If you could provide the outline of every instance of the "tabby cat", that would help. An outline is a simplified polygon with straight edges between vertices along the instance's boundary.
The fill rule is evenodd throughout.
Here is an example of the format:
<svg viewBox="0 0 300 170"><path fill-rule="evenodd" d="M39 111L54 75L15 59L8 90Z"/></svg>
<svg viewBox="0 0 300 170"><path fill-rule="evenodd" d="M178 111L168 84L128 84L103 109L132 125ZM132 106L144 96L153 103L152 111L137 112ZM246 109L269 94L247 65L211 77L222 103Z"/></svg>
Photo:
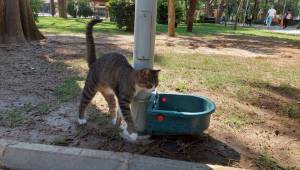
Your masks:
<svg viewBox="0 0 300 170"><path fill-rule="evenodd" d="M138 136L133 127L127 127L133 124L128 121L132 122L132 118L130 116L130 103L137 94L142 91L154 91L158 84L158 76L159 70L146 69L136 70L130 65L125 56L117 53L108 53L96 60L96 53L93 35L93 26L103 20L98 19L93 19L87 24L86 33L87 57L87 61L89 66L89 70L82 94L82 97L79 109L79 113L78 124L85 124L86 120L84 114L86 108L97 92L101 92L108 104L109 108L109 114L113 117L112 121L114 125L118 126L120 131L120 135L126 140L135 142Z"/></svg>

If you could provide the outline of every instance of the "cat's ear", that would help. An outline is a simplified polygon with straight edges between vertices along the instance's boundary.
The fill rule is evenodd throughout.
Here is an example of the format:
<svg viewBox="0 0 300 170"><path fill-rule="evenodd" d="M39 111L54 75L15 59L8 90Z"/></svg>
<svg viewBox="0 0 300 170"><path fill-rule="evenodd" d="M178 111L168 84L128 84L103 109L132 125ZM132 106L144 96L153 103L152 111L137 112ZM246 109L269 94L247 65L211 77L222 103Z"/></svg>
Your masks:
<svg viewBox="0 0 300 170"><path fill-rule="evenodd" d="M151 70L152 73L157 74L162 70Z"/></svg>

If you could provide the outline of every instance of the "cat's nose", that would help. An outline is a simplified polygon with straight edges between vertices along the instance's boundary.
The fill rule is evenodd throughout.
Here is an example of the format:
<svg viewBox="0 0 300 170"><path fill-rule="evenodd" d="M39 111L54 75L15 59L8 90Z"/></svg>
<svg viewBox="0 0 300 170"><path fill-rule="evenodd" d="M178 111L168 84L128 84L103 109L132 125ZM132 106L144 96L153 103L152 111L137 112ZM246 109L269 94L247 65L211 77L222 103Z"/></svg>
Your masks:
<svg viewBox="0 0 300 170"><path fill-rule="evenodd" d="M149 89L153 88L153 86L151 85L147 85L148 90Z"/></svg>

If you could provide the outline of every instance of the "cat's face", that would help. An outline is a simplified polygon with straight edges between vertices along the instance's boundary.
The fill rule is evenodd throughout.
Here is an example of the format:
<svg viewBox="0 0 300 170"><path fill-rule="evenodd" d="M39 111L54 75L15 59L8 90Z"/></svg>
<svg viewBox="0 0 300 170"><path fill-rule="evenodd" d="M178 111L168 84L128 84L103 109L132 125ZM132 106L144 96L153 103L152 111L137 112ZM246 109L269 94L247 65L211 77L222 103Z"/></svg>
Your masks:
<svg viewBox="0 0 300 170"><path fill-rule="evenodd" d="M136 81L136 85L140 88L145 90L149 90L154 91L154 90L158 85L159 80L158 79L158 74L160 71L161 70L144 69L137 71Z"/></svg>

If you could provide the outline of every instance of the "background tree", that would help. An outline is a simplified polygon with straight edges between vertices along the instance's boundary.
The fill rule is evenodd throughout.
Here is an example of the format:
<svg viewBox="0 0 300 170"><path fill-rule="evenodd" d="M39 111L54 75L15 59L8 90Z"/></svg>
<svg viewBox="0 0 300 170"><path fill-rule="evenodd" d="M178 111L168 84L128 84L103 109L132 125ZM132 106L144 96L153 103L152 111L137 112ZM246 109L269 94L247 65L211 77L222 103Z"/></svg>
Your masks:
<svg viewBox="0 0 300 170"><path fill-rule="evenodd" d="M67 18L67 0L58 0L58 7L59 13L59 17L63 18Z"/></svg>
<svg viewBox="0 0 300 170"><path fill-rule="evenodd" d="M38 14L41 8L42 8L43 2L42 0L30 0L30 5L33 15L35 21L38 21Z"/></svg>
<svg viewBox="0 0 300 170"><path fill-rule="evenodd" d="M221 0L218 7L217 12L217 14L215 20L216 23L220 23L220 19L222 16L224 12L224 11L226 8L228 4L228 0Z"/></svg>
<svg viewBox="0 0 300 170"><path fill-rule="evenodd" d="M77 15L80 17L85 17L85 18L89 16L92 16L93 15L93 11L90 6L89 0L77 0L77 5L76 3L77 9Z"/></svg>
<svg viewBox="0 0 300 170"><path fill-rule="evenodd" d="M130 32L133 32L134 26L135 7L135 4L133 0L110 0L109 5L110 20L113 22L116 22L117 27L121 30L124 26L126 30Z"/></svg>
<svg viewBox="0 0 300 170"><path fill-rule="evenodd" d="M252 10L251 14L252 12L252 18L253 20L257 20L258 16L259 10L260 1L258 0L254 0L254 4Z"/></svg>
<svg viewBox="0 0 300 170"><path fill-rule="evenodd" d="M168 1L164 0L158 0L157 11L157 23L162 24L168 24ZM184 13L184 4L177 0L175 2L174 0L175 16L175 23L178 24L182 21Z"/></svg>
<svg viewBox="0 0 300 170"><path fill-rule="evenodd" d="M52 16L54 17L56 13L55 7L55 3L54 0L50 0L50 11Z"/></svg>
<svg viewBox="0 0 300 170"><path fill-rule="evenodd" d="M32 12L30 7L29 0L0 0L0 42L2 43L17 42L21 42L27 40L37 40L44 39L44 37L38 30L34 20Z"/></svg>
<svg viewBox="0 0 300 170"><path fill-rule="evenodd" d="M187 32L192 32L194 19L195 9L196 11L197 0L190 0L189 3L188 15L187 20Z"/></svg>
<svg viewBox="0 0 300 170"><path fill-rule="evenodd" d="M215 0L205 0L205 8L204 13L205 17L209 17L212 16L213 10L213 3L217 1Z"/></svg>
<svg viewBox="0 0 300 170"><path fill-rule="evenodd" d="M242 7L243 7L244 1L245 0L240 0L239 6L237 10L235 19L234 30L238 29L237 28L237 26L238 22Z"/></svg>
<svg viewBox="0 0 300 170"><path fill-rule="evenodd" d="M174 0L168 0L168 35L172 37L175 37L175 13Z"/></svg>
<svg viewBox="0 0 300 170"><path fill-rule="evenodd" d="M67 5L67 11L69 15L70 15L74 18L78 17L77 16L77 8L74 0L68 0Z"/></svg>

